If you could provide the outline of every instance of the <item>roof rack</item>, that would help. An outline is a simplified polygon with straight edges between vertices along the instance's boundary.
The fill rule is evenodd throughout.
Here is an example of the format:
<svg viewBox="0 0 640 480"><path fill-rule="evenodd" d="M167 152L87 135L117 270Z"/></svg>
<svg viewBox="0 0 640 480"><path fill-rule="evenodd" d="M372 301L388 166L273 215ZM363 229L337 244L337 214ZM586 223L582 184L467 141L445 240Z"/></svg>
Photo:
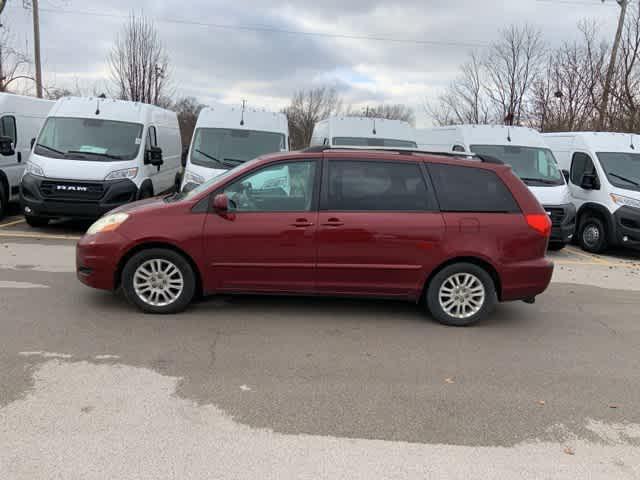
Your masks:
<svg viewBox="0 0 640 480"><path fill-rule="evenodd" d="M305 153L321 153L327 151L341 151L345 150L366 151L374 151L389 152L401 154L427 154L458 158L464 157L477 159L484 163L497 164L505 163L494 157L486 155L482 155L469 152L444 152L423 150L417 148L413 149L407 148L388 147L364 146L331 146L323 145L321 146L314 146L301 150Z"/></svg>

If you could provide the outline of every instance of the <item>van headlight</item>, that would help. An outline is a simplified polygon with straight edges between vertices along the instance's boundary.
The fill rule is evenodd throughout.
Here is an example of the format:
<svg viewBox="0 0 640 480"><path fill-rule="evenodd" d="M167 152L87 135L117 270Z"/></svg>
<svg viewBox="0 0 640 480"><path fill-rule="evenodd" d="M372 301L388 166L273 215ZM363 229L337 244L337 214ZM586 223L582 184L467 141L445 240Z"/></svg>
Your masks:
<svg viewBox="0 0 640 480"><path fill-rule="evenodd" d="M36 164L30 161L26 163L25 170L25 174L28 173L32 175L40 177L44 177L44 173L42 168Z"/></svg>
<svg viewBox="0 0 640 480"><path fill-rule="evenodd" d="M102 233L116 230L117 228L129 218L129 215L125 213L116 213L112 214L109 214L101 218L91 225L87 231L87 235L93 235L98 233Z"/></svg>
<svg viewBox="0 0 640 480"><path fill-rule="evenodd" d="M629 197L619 195L611 193L610 196L612 200L615 204L623 206L627 206L640 209L640 200Z"/></svg>
<svg viewBox="0 0 640 480"><path fill-rule="evenodd" d="M205 179L201 176L197 174L187 171L184 175L183 184L183 188L190 184L190 188L192 189L199 185L200 185L205 182Z"/></svg>
<svg viewBox="0 0 640 480"><path fill-rule="evenodd" d="M136 166L135 168L131 168L112 171L105 177L105 181L111 180L128 179L133 179L137 176L138 172L138 168Z"/></svg>

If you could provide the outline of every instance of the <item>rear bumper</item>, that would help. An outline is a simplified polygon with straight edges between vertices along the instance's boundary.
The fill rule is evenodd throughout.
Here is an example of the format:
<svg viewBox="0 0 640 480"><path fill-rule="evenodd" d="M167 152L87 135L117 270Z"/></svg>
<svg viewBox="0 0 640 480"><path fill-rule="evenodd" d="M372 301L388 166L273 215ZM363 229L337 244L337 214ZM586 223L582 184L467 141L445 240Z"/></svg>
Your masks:
<svg viewBox="0 0 640 480"><path fill-rule="evenodd" d="M93 288L107 290L114 290L117 285L117 281L116 277L118 272L119 260L121 259L123 250L122 248L126 241L123 237L115 232L109 232L91 236L86 235L80 239L76 247L76 268L77 278L84 284Z"/></svg>
<svg viewBox="0 0 640 480"><path fill-rule="evenodd" d="M615 229L614 236L615 240L618 245L636 248L640 248L640 209L627 206L622 206L613 215Z"/></svg>
<svg viewBox="0 0 640 480"><path fill-rule="evenodd" d="M552 277L554 266L553 262L547 258L542 258L534 260L512 264L503 268L500 276L502 287L501 301L511 301L529 299L541 294L548 288Z"/></svg>
<svg viewBox="0 0 640 480"><path fill-rule="evenodd" d="M109 211L122 205L136 200L138 195L138 187L130 180L122 180L98 182L86 182L70 180L51 180L27 174L22 179L20 190L20 200L23 212L27 206L30 212L26 215L48 218L68 217L82 219L97 219ZM42 187L44 183L50 184L52 183L80 188L90 185L93 191L87 192L68 190L47 190Z"/></svg>

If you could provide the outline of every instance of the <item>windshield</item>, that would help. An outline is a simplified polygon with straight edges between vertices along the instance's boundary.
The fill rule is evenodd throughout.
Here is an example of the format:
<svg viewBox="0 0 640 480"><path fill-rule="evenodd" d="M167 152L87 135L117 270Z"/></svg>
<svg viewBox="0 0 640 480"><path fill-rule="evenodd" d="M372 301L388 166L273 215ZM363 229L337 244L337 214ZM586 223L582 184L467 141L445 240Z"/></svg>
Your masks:
<svg viewBox="0 0 640 480"><path fill-rule="evenodd" d="M610 183L614 186L629 190L640 191L640 154L636 154L617 152L599 152L597 155Z"/></svg>
<svg viewBox="0 0 640 480"><path fill-rule="evenodd" d="M132 160L137 156L142 140L143 125L139 124L89 118L74 118L48 117L39 137L34 151L36 154L55 158L103 161Z"/></svg>
<svg viewBox="0 0 640 480"><path fill-rule="evenodd" d="M480 155L487 155L498 159L511 166L515 174L519 176L526 185L533 186L557 186L565 184L564 178L559 169L556 161L551 151L545 148L502 145L472 145L469 149L473 152Z"/></svg>
<svg viewBox="0 0 640 480"><path fill-rule="evenodd" d="M200 128L196 131L191 152L191 163L210 168L232 168L237 165L265 154L278 152L286 150L285 135L280 133L260 131L213 128Z"/></svg>
<svg viewBox="0 0 640 480"><path fill-rule="evenodd" d="M416 142L404 140L381 138L357 137L334 137L331 143L335 146L344 146L385 147L408 148L417 148Z"/></svg>

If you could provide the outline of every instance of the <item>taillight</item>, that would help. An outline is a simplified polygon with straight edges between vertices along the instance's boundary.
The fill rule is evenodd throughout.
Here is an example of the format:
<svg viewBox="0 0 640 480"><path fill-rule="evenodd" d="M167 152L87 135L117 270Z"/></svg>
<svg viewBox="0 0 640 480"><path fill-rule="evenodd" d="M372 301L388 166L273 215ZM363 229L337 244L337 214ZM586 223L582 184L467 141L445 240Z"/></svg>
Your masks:
<svg viewBox="0 0 640 480"><path fill-rule="evenodd" d="M552 225L551 221L548 215L544 214L526 214L525 217L528 225L533 229L545 237L549 237L551 233L551 229Z"/></svg>

